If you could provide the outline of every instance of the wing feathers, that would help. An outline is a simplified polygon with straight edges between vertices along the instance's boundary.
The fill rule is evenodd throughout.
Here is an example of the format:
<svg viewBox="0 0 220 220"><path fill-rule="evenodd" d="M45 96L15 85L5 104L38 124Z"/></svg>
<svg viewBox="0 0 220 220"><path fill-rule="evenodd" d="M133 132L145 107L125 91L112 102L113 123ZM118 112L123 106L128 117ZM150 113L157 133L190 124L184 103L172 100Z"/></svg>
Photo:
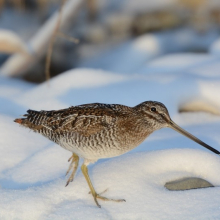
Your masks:
<svg viewBox="0 0 220 220"><path fill-rule="evenodd" d="M27 114L23 115L27 118L17 119L14 121L24 126L36 131L40 131L40 129L45 129L51 130L55 133L74 133L76 132L82 135L87 136L97 133L104 129L108 129L116 122L116 118L119 117L120 113L116 107L119 109L126 106L113 105L109 105L94 103L96 104L92 104L72 107L56 111L40 111L28 110Z"/></svg>

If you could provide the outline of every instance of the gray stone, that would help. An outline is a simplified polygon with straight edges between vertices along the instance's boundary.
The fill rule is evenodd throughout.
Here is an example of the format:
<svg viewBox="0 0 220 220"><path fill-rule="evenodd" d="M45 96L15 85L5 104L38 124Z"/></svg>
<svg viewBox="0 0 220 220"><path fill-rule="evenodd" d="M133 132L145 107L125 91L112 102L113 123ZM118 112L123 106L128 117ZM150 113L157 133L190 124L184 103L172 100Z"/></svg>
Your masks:
<svg viewBox="0 0 220 220"><path fill-rule="evenodd" d="M203 179L195 177L187 177L185 178L180 179L173 181L167 182L164 186L169 190L175 191L179 190L183 190L196 189L201 188L214 187L211 183Z"/></svg>

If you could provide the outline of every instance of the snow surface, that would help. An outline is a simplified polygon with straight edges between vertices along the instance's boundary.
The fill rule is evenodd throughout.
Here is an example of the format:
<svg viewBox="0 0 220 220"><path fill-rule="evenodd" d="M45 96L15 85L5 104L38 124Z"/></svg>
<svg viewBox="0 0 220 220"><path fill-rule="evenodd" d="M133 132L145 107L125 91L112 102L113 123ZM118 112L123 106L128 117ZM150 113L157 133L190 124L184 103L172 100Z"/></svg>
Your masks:
<svg viewBox="0 0 220 220"><path fill-rule="evenodd" d="M103 55L102 60L109 64L102 70L83 67L68 71L54 78L48 83L37 85L28 83L15 79L0 77L0 150L1 154L0 167L0 219L185 219L220 219L220 213L220 160L219 156L207 150L176 132L170 129L162 129L153 133L147 140L134 150L122 156L99 161L89 166L89 172L96 191L101 192L108 188L104 196L112 198L122 198L127 200L122 203L106 202L100 201L101 209L95 205L86 182L80 170L76 174L74 182L65 188L66 179L65 174L68 167L67 161L71 154L55 144L35 133L21 127L13 122L15 118L25 113L27 109L45 110L58 109L80 104L96 102L111 103L118 103L133 106L147 100L154 100L162 102L166 105L173 120L185 129L216 149L220 150L220 71L219 57L215 53L205 54L182 53L165 55L149 60L149 56L143 55L143 50L139 50L141 42L153 40L152 35L123 46L128 53L126 59L118 57L118 61L112 60L112 54ZM166 182L185 177L202 177L217 187L202 189L171 192L163 187ZM187 108L190 102L191 108L201 109L207 112L179 113L179 108ZM152 47L149 53L152 58L156 55L159 47ZM132 71L126 73L127 64L131 67ZM211 114L214 108L216 114ZM215 43L212 43L212 52ZM121 66L125 69L120 71Z"/></svg>

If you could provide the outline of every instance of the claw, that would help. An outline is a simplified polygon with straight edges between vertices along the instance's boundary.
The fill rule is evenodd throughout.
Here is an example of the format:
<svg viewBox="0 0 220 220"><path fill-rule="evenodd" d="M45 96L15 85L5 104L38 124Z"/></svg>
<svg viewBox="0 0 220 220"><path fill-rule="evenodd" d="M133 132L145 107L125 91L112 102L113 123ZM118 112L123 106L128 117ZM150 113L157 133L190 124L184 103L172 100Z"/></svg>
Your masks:
<svg viewBox="0 0 220 220"><path fill-rule="evenodd" d="M101 196L99 195L101 194L97 194L96 198L100 199L104 201L108 201L121 202L126 202L126 200L124 199L111 199Z"/></svg>
<svg viewBox="0 0 220 220"><path fill-rule="evenodd" d="M101 207L98 202L97 199L100 199L104 201L108 201L121 202L126 202L126 200L124 199L112 199L104 197L99 194L95 193L93 196L96 204L100 209ZM104 193L103 191L102 193Z"/></svg>

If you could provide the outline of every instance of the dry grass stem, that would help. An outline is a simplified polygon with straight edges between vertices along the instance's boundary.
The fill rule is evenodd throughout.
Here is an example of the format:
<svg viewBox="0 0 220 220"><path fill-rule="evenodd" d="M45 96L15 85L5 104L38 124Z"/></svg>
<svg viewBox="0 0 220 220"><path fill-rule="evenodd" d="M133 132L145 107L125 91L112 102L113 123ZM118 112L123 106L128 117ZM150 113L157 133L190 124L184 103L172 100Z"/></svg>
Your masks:
<svg viewBox="0 0 220 220"><path fill-rule="evenodd" d="M77 39L73 37L67 35L62 32L58 32L57 35L57 36L65 39L71 42L78 44L79 43L79 39Z"/></svg>
<svg viewBox="0 0 220 220"><path fill-rule="evenodd" d="M51 59L53 48L53 47L56 37L57 34L60 26L62 15L62 11L64 3L65 5L66 0L62 0L61 5L59 9L59 14L57 22L53 33L51 39L50 39L48 48L47 53L46 60L45 73L47 82L50 78L50 67Z"/></svg>

